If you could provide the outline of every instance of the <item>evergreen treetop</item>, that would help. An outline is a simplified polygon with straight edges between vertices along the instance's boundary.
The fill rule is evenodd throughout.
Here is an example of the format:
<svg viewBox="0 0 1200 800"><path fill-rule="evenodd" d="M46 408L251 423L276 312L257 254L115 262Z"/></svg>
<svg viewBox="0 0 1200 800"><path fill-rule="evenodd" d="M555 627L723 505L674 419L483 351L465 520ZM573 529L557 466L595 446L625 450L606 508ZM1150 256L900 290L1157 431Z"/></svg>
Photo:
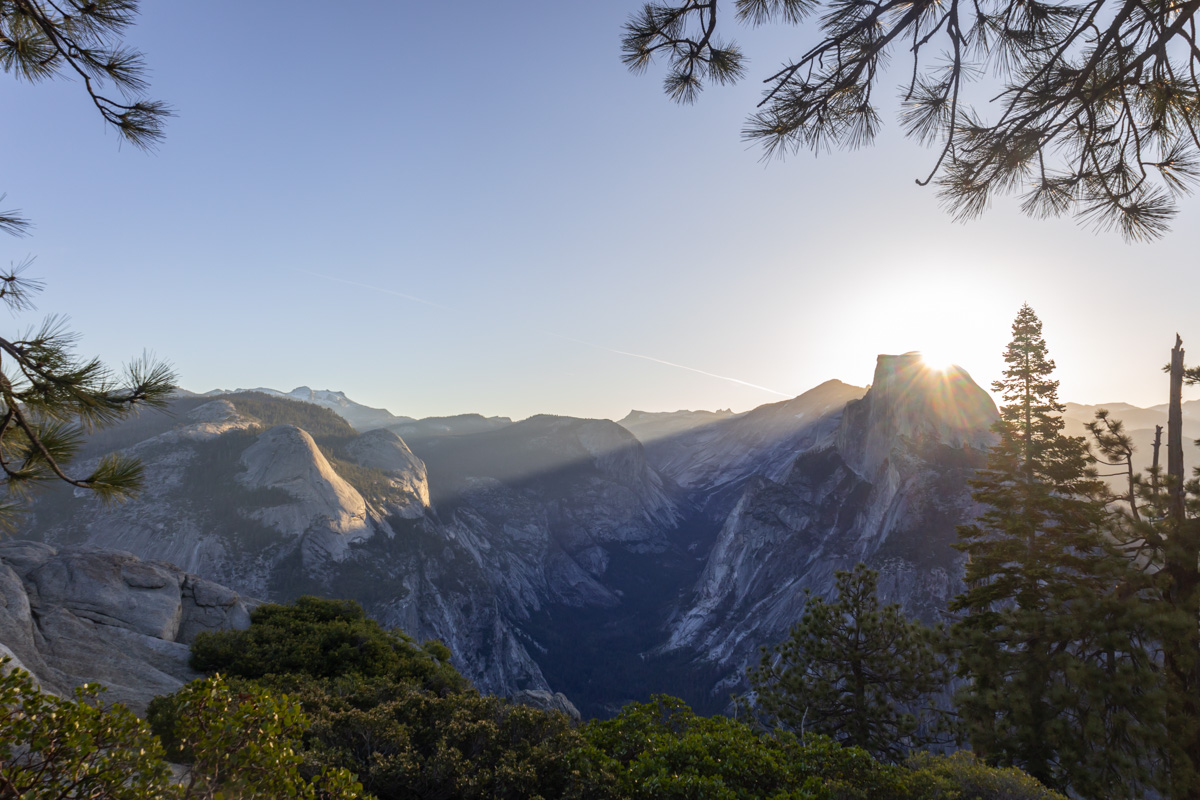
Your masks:
<svg viewBox="0 0 1200 800"><path fill-rule="evenodd" d="M878 573L859 563L853 571L836 572L837 599L830 601L812 596L788 638L773 648L763 648L760 666L748 670L755 704L774 725L793 731L825 734L841 744L862 748L878 758L900 763L909 751L941 740L941 732L929 698L943 689L947 676L932 647L931 632L919 623L905 619L898 605L881 605L877 595Z"/></svg>
<svg viewBox="0 0 1200 800"><path fill-rule="evenodd" d="M1137 606L1138 577L1103 534L1110 520L1109 495L1095 469L1085 440L1064 435L1053 368L1036 314L1026 305L1019 311L1005 355L1006 371L994 387L1004 400L987 466L972 483L974 499L984 508L975 523L959 526L959 548L968 554L964 592L954 599L950 610L962 613L952 629L959 676L967 680L957 695L958 709L974 749L992 763L1018 766L1054 789L1079 791L1090 797L1123 798L1154 781L1152 752L1161 701L1155 690L1154 665L1145 648L1145 616Z"/></svg>
<svg viewBox="0 0 1200 800"><path fill-rule="evenodd" d="M142 148L149 148L162 139L164 122L173 113L165 103L143 98L147 86L143 54L121 42L121 36L138 16L139 0L0 0L0 69L18 79L33 83L63 77L78 80L105 122L114 128L124 140ZM111 86L119 93L116 99L107 89Z"/></svg>

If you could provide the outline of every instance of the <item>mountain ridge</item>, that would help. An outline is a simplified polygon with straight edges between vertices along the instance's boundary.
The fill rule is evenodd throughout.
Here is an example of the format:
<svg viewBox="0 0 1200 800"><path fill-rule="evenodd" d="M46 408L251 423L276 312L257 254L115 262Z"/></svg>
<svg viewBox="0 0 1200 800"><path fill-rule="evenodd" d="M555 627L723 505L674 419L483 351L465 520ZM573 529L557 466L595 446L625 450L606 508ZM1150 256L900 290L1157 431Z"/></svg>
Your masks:
<svg viewBox="0 0 1200 800"><path fill-rule="evenodd" d="M113 509L57 486L36 504L25 534L56 546L113 546L144 558L169 561L248 596L279 600L312 593L356 599L381 623L447 642L462 672L484 691L563 690L587 715L602 715L654 691L682 695L699 708L720 709L759 647L782 637L803 606L804 591L829 592L833 571L863 558L881 571L883 592L914 615L933 619L954 591L962 566L952 546L954 525L971 512L967 479L979 462L995 408L964 372L934 373L908 355L881 357L871 389L830 380L798 396L741 413L669 412L625 421L659 426L644 442L620 423L544 414L516 422L473 415L401 422L362 431L340 414L341 400L313 404L306 393L231 393L179 397L168 420L143 417L103 433L100 442L141 456L149 479L145 496Z"/></svg>

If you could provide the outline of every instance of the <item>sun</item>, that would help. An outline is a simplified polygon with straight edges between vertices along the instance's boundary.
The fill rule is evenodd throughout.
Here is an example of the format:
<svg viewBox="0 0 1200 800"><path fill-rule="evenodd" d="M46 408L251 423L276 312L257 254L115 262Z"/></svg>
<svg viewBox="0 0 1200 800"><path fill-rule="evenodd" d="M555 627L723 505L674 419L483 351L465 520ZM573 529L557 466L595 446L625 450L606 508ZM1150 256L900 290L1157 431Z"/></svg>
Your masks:
<svg viewBox="0 0 1200 800"><path fill-rule="evenodd" d="M950 355L945 352L931 348L920 350L922 360L926 367L932 370L940 372L945 372L954 366L953 359Z"/></svg>

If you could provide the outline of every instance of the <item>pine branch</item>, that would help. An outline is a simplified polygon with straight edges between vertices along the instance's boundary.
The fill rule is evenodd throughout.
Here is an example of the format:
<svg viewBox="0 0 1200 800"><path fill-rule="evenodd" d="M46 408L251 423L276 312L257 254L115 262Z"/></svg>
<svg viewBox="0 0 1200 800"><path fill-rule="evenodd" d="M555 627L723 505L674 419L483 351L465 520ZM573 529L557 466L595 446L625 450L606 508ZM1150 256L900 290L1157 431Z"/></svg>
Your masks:
<svg viewBox="0 0 1200 800"><path fill-rule="evenodd" d="M1147 7L1141 0L1091 0L1053 4L1029 0L737 0L737 19L756 25L774 22L792 24L819 12L819 41L766 79L763 99L744 127L743 137L762 146L764 158L868 144L881 126L874 90L892 51L903 42L911 60L911 76L901 92L900 121L906 135L939 149L931 170L918 183L936 182L943 205L958 220L982 215L995 195L1018 194L1024 213L1044 218L1072 212L1080 223L1136 241L1162 237L1177 212L1179 199L1191 193L1200 179L1200 50L1194 28L1200 0ZM648 6L626 26L626 64L642 72L660 51L669 55L666 91L677 100L692 102L705 84L701 50L716 35L716 4L695 2L674 6ZM981 71L988 68L1003 81L1002 91L984 100L982 111L971 106L967 90ZM718 71L719 82L741 78L741 68Z"/></svg>

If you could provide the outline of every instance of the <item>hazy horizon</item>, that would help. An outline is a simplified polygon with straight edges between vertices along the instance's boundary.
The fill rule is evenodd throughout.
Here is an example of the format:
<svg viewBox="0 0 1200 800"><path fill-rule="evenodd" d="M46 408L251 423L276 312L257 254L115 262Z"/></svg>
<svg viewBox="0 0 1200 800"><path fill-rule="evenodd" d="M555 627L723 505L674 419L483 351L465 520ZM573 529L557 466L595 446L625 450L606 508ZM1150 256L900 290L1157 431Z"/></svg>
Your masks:
<svg viewBox="0 0 1200 800"><path fill-rule="evenodd" d="M205 395L218 392L228 393L269 389L287 394L300 388L307 388L315 391L340 392L350 401L369 407L386 410L394 415L419 419L429 417L446 417L461 414L478 414L484 417L505 417L518 421L542 414L572 417L582 416L547 408L521 415L508 414L481 409L441 413L437 412L418 415L386 406L373 406L348 392L335 386L317 386L310 382L297 384L287 388L259 383L252 386L220 386L203 389L197 389L181 385L179 388L197 395ZM839 380L848 385L865 389L870 387L870 381L855 383L837 378L830 378L813 385L791 397L770 399L744 408L691 406L671 408L654 408L633 406L623 412L599 416L582 417L618 421L634 412L667 414L681 412L711 412L728 411L735 415L745 413L761 406L793 399L831 380ZM1082 402L1072 398L1060 398L1060 402L1088 407L1115 407L1121 403L1143 410L1166 405L1166 398L1162 402L1141 405L1119 398L1111 398L1097 402ZM999 398L991 391L990 384L985 385L963 368L974 381L999 405ZM1184 403L1200 400L1200 391L1185 389ZM1120 414L1116 413L1113 417L1120 419Z"/></svg>

